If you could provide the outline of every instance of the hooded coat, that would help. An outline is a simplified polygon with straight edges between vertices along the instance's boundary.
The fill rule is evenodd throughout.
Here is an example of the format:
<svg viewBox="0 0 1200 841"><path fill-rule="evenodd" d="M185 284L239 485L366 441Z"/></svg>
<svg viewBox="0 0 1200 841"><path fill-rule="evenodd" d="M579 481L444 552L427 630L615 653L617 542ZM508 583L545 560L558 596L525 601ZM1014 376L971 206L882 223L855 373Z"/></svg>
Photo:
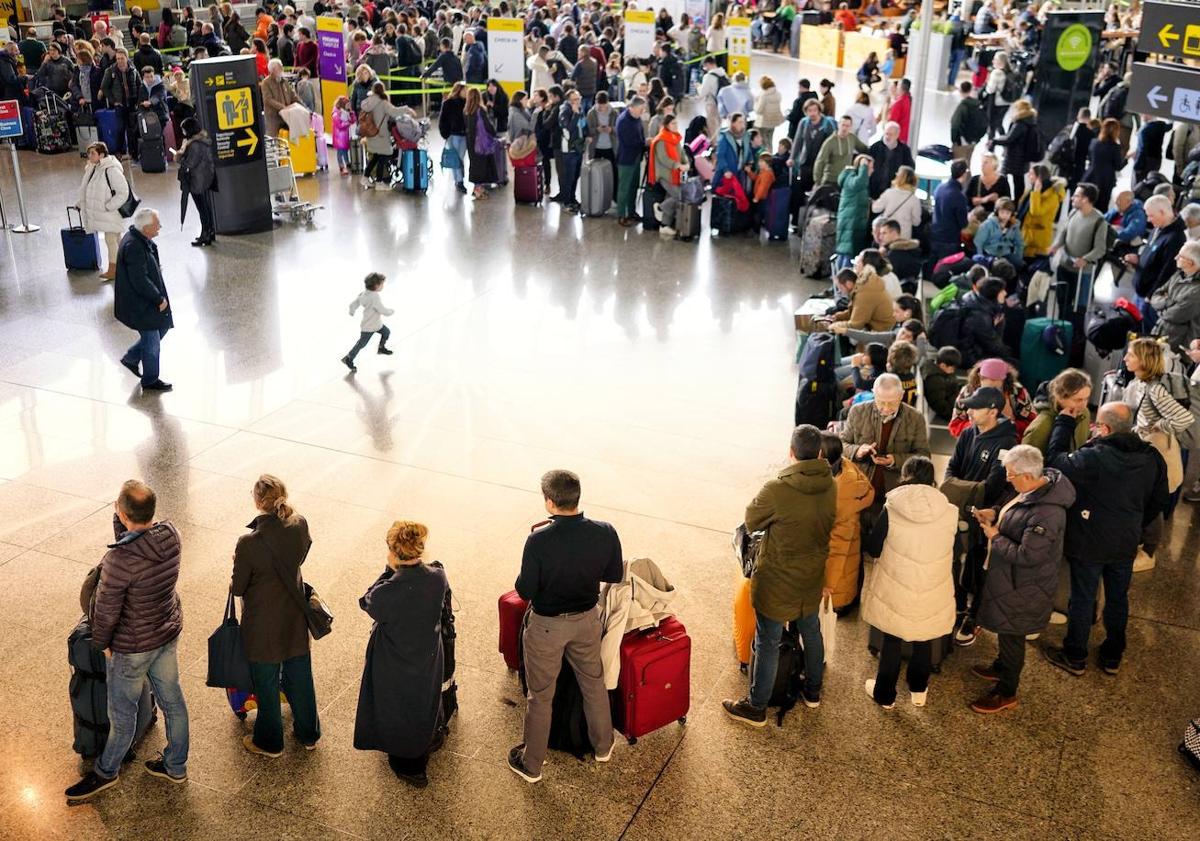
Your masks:
<svg viewBox="0 0 1200 841"><path fill-rule="evenodd" d="M997 525L999 533L990 540L985 581L978 621L980 625L997 633L1026 635L1043 631L1050 617L1057 588L1066 530L1067 510L1076 500L1075 486L1057 470L1048 469L1043 472L1049 483L1022 497L1001 516Z"/></svg>
<svg viewBox="0 0 1200 841"><path fill-rule="evenodd" d="M1021 225L1021 233L1024 244L1024 252L1027 259L1048 254L1050 248L1053 242L1055 221L1066 195L1066 182L1060 178L1054 178L1051 185L1042 190L1029 192L1022 201L1028 200L1028 209Z"/></svg>
<svg viewBox="0 0 1200 841"><path fill-rule="evenodd" d="M1037 390L1032 403L1036 416L1025 430L1020 443L1036 447L1045 455L1047 451L1050 437L1051 429L1058 412L1048 392L1048 383L1043 383ZM1090 410L1085 408L1076 419L1074 433L1069 451L1073 451L1087 443L1091 420Z"/></svg>
<svg viewBox="0 0 1200 841"><path fill-rule="evenodd" d="M954 543L958 526L958 509L937 489L926 484L900 485L887 493L884 505L887 522L887 534L880 557L868 570L863 587L861 609L863 621L885 633L910 642L933 640L951 633L955 619L955 604L952 568Z"/></svg>
<svg viewBox="0 0 1200 841"><path fill-rule="evenodd" d="M843 169L837 177L837 181L840 191L836 225L835 252L841 255L856 256L870 241L869 205L871 200L869 187L870 177L866 163L860 163L856 169ZM852 138L853 142L858 143L857 138Z"/></svg>
<svg viewBox="0 0 1200 841"><path fill-rule="evenodd" d="M113 521L116 539L102 560L92 615L92 645L98 649L111 648L115 653L132 654L148 652L167 644L178 636L182 627L181 602L176 591L181 555L180 534L170 522L162 521L141 532L128 532L115 514Z"/></svg>
<svg viewBox="0 0 1200 841"><path fill-rule="evenodd" d="M751 602L756 612L781 623L815 614L819 608L831 535L836 520L837 492L827 461L819 458L799 461L782 470L776 479L767 482L746 509L745 524L749 531L767 530L760 549L758 564L751 581Z"/></svg>
<svg viewBox="0 0 1200 841"><path fill-rule="evenodd" d="M441 627L444 599L449 585L441 567L421 564L386 570L359 600L360 606L374 621L366 651L366 658L359 694L353 741L355 749L380 751L403 758L416 758L427 753L439 721L444 665Z"/></svg>
<svg viewBox="0 0 1200 841"><path fill-rule="evenodd" d="M834 480L837 488L836 520L830 536L829 550L825 566L825 587L833 590L832 601L834 609L843 607L853 601L858 591L858 577L861 558L861 513L873 504L875 493L869 478L852 460L843 457L840 471Z"/></svg>
<svg viewBox="0 0 1200 841"><path fill-rule="evenodd" d="M128 199L130 188L121 164L116 155L104 155L97 164L87 163L79 189L78 202L82 217L82 223L86 231L121 234L128 226L127 220L120 215L119 208Z"/></svg>

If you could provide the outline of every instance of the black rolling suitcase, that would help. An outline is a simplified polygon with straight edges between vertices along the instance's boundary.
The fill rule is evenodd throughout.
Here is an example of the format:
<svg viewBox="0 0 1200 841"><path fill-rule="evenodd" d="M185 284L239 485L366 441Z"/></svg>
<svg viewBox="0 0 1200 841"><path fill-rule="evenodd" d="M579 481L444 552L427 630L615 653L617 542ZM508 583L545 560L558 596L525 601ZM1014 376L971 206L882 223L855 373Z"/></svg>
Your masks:
<svg viewBox="0 0 1200 841"><path fill-rule="evenodd" d="M662 202L666 196L665 190L659 184L645 184L642 193L642 225L643 231L657 231L661 225L654 213L654 204Z"/></svg>
<svg viewBox="0 0 1200 841"><path fill-rule="evenodd" d="M142 109L138 111L137 122L140 140L140 146L139 155L141 168L144 173L161 173L166 171L166 163L165 144L161 122L158 117L152 110Z"/></svg>
<svg viewBox="0 0 1200 841"><path fill-rule="evenodd" d="M71 670L69 690L73 715L75 752L86 758L98 757L107 743L110 724L108 714L106 656L92 646L92 635L89 620L84 616L67 638L68 660ZM149 681L145 681L139 703L135 736L129 753L122 761L131 761L134 748L141 740L157 718L157 711Z"/></svg>

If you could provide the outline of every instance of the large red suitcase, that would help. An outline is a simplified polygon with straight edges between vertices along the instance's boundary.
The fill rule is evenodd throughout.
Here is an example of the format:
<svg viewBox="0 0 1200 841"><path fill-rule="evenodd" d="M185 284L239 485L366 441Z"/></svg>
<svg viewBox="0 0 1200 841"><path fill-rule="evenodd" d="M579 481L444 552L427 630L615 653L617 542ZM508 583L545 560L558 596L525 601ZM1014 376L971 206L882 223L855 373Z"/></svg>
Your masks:
<svg viewBox="0 0 1200 841"><path fill-rule="evenodd" d="M520 667L518 647L524 616L530 605L514 590L500 596L498 601L499 615L499 649L508 668L515 671Z"/></svg>
<svg viewBox="0 0 1200 841"><path fill-rule="evenodd" d="M656 628L627 633L622 641L620 653L621 667L618 687L613 698L613 725L633 744L640 737L675 721L684 724L690 705L690 664L691 642L684 626L675 617L667 617Z"/></svg>
<svg viewBox="0 0 1200 841"><path fill-rule="evenodd" d="M516 166L514 172L514 198L517 204L537 204L543 200L543 186L541 178L541 169L536 165L531 166Z"/></svg>

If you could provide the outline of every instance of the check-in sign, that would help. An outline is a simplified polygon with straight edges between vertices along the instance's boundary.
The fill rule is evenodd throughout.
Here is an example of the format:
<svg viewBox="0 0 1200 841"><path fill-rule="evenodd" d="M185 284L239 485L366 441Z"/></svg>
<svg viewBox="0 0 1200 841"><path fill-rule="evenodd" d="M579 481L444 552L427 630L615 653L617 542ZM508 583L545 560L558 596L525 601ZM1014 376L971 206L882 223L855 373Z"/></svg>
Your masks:
<svg viewBox="0 0 1200 841"><path fill-rule="evenodd" d="M1138 48L1150 53L1181 58L1200 59L1200 5L1149 1L1143 4L1142 22L1138 40Z"/></svg>
<svg viewBox="0 0 1200 841"><path fill-rule="evenodd" d="M1182 65L1135 63L1133 70L1133 78L1126 106L1130 112L1156 115L1162 118L1180 120L1200 124L1200 68L1191 68Z"/></svg>

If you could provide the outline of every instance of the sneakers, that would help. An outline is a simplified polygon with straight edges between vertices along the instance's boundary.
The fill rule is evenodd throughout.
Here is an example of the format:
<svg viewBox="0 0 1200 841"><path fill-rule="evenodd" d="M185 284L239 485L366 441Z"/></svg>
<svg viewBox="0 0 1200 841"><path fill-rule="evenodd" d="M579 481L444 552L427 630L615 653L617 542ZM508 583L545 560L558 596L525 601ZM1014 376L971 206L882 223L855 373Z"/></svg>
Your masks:
<svg viewBox="0 0 1200 841"><path fill-rule="evenodd" d="M265 750L258 746L254 743L252 734L246 734L243 738L243 744L246 750L252 753L272 758L277 758L282 756L282 751L274 752Z"/></svg>
<svg viewBox="0 0 1200 841"><path fill-rule="evenodd" d="M65 790L65 795L68 801L83 801L89 799L100 792L118 784L119 776L109 779L101 777L93 771L89 771L80 781Z"/></svg>
<svg viewBox="0 0 1200 841"><path fill-rule="evenodd" d="M984 694L969 704L970 708L979 714L989 714L1001 712L1008 709L1015 708L1018 704L1016 696L1003 696L994 691Z"/></svg>
<svg viewBox="0 0 1200 841"><path fill-rule="evenodd" d="M615 745L615 738L612 746L611 745L607 753L602 755L598 752L595 753L595 761L601 763L606 763L610 761L612 756Z"/></svg>
<svg viewBox="0 0 1200 841"><path fill-rule="evenodd" d="M820 690L810 691L805 687L801 689L800 696L806 707L813 709L818 708L821 702Z"/></svg>
<svg viewBox="0 0 1200 841"><path fill-rule="evenodd" d="M662 217L662 208L660 203L654 203L652 206L653 212L655 219L661 223Z"/></svg>
<svg viewBox="0 0 1200 841"><path fill-rule="evenodd" d="M141 387L143 391L169 392L173 390L173 385L160 379L157 379L151 383L142 385Z"/></svg>
<svg viewBox="0 0 1200 841"><path fill-rule="evenodd" d="M1061 647L1047 646L1043 646L1042 651L1043 657L1052 665L1069 673L1074 676L1083 676L1086 671L1086 664L1077 662L1069 659Z"/></svg>
<svg viewBox="0 0 1200 841"><path fill-rule="evenodd" d="M1032 642L1038 640L1041 635L1040 631L1035 633L1027 634L1025 637L1026 641Z"/></svg>
<svg viewBox="0 0 1200 841"><path fill-rule="evenodd" d="M764 727L766 723L766 708L753 706L748 697L739 701L723 700L722 706L727 715L734 720L740 721L750 726L758 728Z"/></svg>
<svg viewBox="0 0 1200 841"><path fill-rule="evenodd" d="M677 233L676 229L666 226L660 227L659 233L660 237L666 238L670 238L675 237Z"/></svg>
<svg viewBox="0 0 1200 841"><path fill-rule="evenodd" d="M866 693L871 699L875 703L885 710L893 710L895 706L894 702L887 704L880 704L874 697L874 691L876 684L876 679L869 679L865 681L864 686Z"/></svg>
<svg viewBox="0 0 1200 841"><path fill-rule="evenodd" d="M523 754L524 744L520 744L511 749L508 758L508 766L511 771L529 783L536 783L540 781L543 776L539 773L533 773L526 768L523 763Z"/></svg>
<svg viewBox="0 0 1200 841"><path fill-rule="evenodd" d="M381 355L393 355L393 351L381 345L376 352Z"/></svg>
<svg viewBox="0 0 1200 841"><path fill-rule="evenodd" d="M1115 676L1119 674L1120 665L1120 661L1105 660L1102 656L1098 655L1097 660L1100 667L1104 673L1111 676Z"/></svg>
<svg viewBox="0 0 1200 841"><path fill-rule="evenodd" d="M973 620L967 615L954 633L954 642L956 646L965 647L974 644L977 638L978 630Z"/></svg>
<svg viewBox="0 0 1200 841"><path fill-rule="evenodd" d="M357 369L353 361L348 356L344 356L340 361L352 372L356 372Z"/></svg>
<svg viewBox="0 0 1200 841"><path fill-rule="evenodd" d="M999 673L990 665L976 664L971 667L971 671L973 675L984 680L994 682L999 680Z"/></svg>
<svg viewBox="0 0 1200 841"><path fill-rule="evenodd" d="M1134 573L1146 571L1153 569L1156 564L1154 554L1148 553L1140 546L1134 561L1132 570Z"/></svg>
<svg viewBox="0 0 1200 841"><path fill-rule="evenodd" d="M1052 611L1049 621L1050 625L1066 625L1068 620L1066 614L1056 611Z"/></svg>
<svg viewBox="0 0 1200 841"><path fill-rule="evenodd" d="M179 784L185 783L188 779L186 773L179 777L173 776L167 772L161 753L158 758L153 760L149 760L144 763L144 767L149 774L166 779L174 783Z"/></svg>
<svg viewBox="0 0 1200 841"><path fill-rule="evenodd" d="M914 707L922 707L926 706L928 693L928 689L921 692L911 692L910 697L911 702Z"/></svg>

